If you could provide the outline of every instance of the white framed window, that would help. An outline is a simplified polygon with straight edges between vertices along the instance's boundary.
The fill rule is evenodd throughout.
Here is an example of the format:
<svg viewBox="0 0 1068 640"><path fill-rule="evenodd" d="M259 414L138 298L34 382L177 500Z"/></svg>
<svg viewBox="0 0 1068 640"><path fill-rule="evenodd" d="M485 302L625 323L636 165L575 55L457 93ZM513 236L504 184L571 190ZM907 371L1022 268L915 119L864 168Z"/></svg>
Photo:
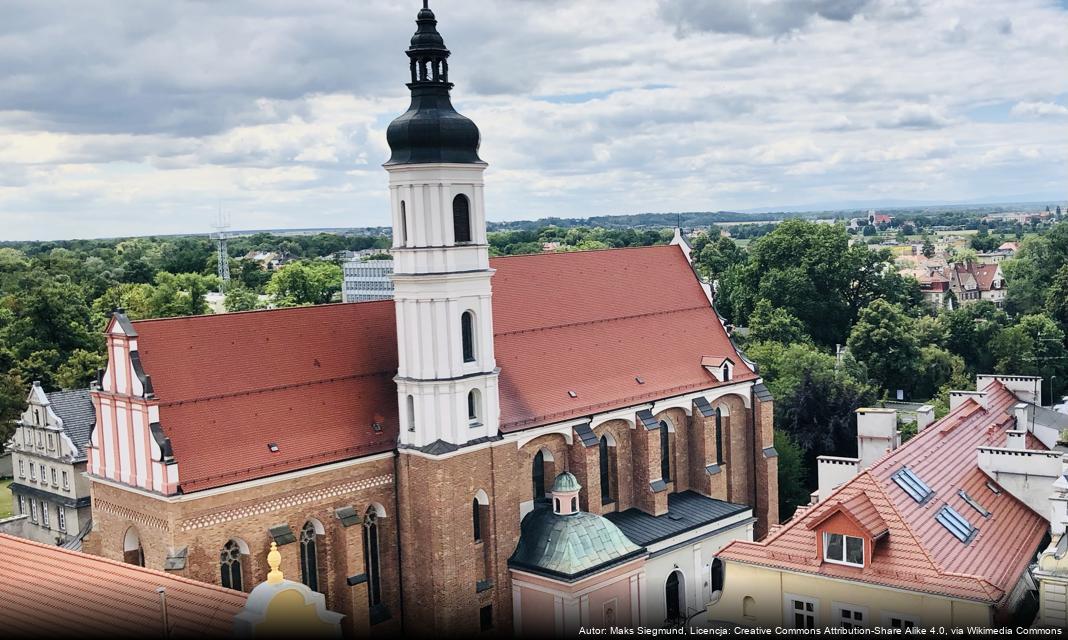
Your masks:
<svg viewBox="0 0 1068 640"><path fill-rule="evenodd" d="M32 461L29 465L29 477L31 481L36 481L36 465Z"/></svg>
<svg viewBox="0 0 1068 640"><path fill-rule="evenodd" d="M40 482L43 484L47 483L47 474L46 467L43 463L39 465L40 475Z"/></svg>
<svg viewBox="0 0 1068 640"><path fill-rule="evenodd" d="M52 451L55 447L54 442L54 435L50 433L47 436L48 449Z"/></svg>
<svg viewBox="0 0 1068 640"><path fill-rule="evenodd" d="M57 519L58 527L61 532L66 532L65 509L61 506L57 506Z"/></svg>
<svg viewBox="0 0 1068 640"><path fill-rule="evenodd" d="M470 427L478 427L482 425L481 419L482 409L482 404L481 395L478 389L473 389L469 391L467 399L468 421Z"/></svg>
<svg viewBox="0 0 1068 640"><path fill-rule="evenodd" d="M36 523L38 522L38 509L37 502L31 498L30 503L31 510L30 517L31 522Z"/></svg>
<svg viewBox="0 0 1068 640"><path fill-rule="evenodd" d="M36 431L37 436L36 441L37 439L37 447L42 448L43 448L43 441L42 432L39 430Z"/></svg>
<svg viewBox="0 0 1068 640"><path fill-rule="evenodd" d="M42 526L46 528L50 528L50 523L48 503L41 501L41 522Z"/></svg>
<svg viewBox="0 0 1068 640"><path fill-rule="evenodd" d="M20 459L19 459L18 463L19 473L19 477L21 478L25 478L25 467L24 460Z"/></svg>
<svg viewBox="0 0 1068 640"><path fill-rule="evenodd" d="M834 622L836 626L844 629L849 629L864 628L868 626L868 608L856 605L845 603L834 603L833 607L835 614Z"/></svg>
<svg viewBox="0 0 1068 640"><path fill-rule="evenodd" d="M864 538L832 533L823 533L824 559L829 562L860 567L864 566Z"/></svg>
<svg viewBox="0 0 1068 640"><path fill-rule="evenodd" d="M24 445L32 445L32 431L28 428L23 428L24 438Z"/></svg>
<svg viewBox="0 0 1068 640"><path fill-rule="evenodd" d="M919 618L914 615L910 614L903 614L892 612L883 612L883 628L901 629L920 628Z"/></svg>
<svg viewBox="0 0 1068 640"><path fill-rule="evenodd" d="M62 471L62 485L64 490L69 489L69 477L67 471Z"/></svg>
<svg viewBox="0 0 1068 640"><path fill-rule="evenodd" d="M20 516L25 514L25 497L20 495L18 498L19 512Z"/></svg>
<svg viewBox="0 0 1068 640"><path fill-rule="evenodd" d="M57 469L53 467L51 470L51 481L53 486L58 486L58 473Z"/></svg>
<svg viewBox="0 0 1068 640"><path fill-rule="evenodd" d="M805 629L816 629L818 620L819 600L792 594L784 594L785 609L784 614L786 624L794 628Z"/></svg>

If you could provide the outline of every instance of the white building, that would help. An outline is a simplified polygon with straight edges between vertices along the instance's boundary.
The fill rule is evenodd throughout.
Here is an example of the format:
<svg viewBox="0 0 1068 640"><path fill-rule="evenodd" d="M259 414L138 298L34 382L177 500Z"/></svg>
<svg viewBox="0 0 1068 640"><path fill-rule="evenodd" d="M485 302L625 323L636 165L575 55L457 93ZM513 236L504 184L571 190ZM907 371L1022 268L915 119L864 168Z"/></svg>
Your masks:
<svg viewBox="0 0 1068 640"><path fill-rule="evenodd" d="M11 485L15 514L28 516L18 534L45 543L72 545L75 549L90 525L90 494L88 483L83 476L86 464L86 446L95 423L95 412L87 389L45 393L39 382L35 382L28 397L28 405L7 448L11 451L14 481Z"/></svg>
<svg viewBox="0 0 1068 640"><path fill-rule="evenodd" d="M374 260L365 260L355 259L347 261L343 264L343 283L342 298L343 302L360 302L373 300L392 299L393 295L393 260L380 259Z"/></svg>

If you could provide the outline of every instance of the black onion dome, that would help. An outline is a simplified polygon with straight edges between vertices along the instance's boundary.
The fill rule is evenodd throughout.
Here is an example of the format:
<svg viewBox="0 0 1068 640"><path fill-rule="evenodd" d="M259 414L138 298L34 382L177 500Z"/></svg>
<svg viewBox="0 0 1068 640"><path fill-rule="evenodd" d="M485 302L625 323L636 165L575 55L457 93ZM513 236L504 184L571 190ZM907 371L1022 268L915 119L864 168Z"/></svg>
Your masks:
<svg viewBox="0 0 1068 640"><path fill-rule="evenodd" d="M453 85L448 80L448 58L450 53L436 27L436 18L425 2L417 18L417 31L413 36L407 54L410 59L411 82L407 85L411 91L412 99L408 110L392 122L387 129L387 139L393 155L386 164L455 163L483 163L478 154L481 133L472 121L455 111L450 99L450 91Z"/></svg>

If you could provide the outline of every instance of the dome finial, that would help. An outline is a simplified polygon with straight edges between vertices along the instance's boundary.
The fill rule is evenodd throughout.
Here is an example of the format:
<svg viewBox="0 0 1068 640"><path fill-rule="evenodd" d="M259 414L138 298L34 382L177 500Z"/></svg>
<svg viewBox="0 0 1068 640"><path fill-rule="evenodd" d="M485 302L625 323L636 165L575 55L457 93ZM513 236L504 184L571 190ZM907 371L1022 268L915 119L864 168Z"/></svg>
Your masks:
<svg viewBox="0 0 1068 640"><path fill-rule="evenodd" d="M267 583L274 585L282 583L284 577L280 569L281 561L281 555L277 548L277 543L272 541L270 552L268 553L267 560L270 570L267 577Z"/></svg>

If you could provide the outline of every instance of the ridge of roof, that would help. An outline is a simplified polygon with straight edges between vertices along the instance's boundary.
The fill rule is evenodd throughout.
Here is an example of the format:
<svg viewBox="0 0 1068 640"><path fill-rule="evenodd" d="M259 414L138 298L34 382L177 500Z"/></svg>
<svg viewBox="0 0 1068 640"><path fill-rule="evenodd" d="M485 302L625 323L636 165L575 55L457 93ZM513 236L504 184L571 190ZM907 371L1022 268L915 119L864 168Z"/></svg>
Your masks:
<svg viewBox="0 0 1068 640"><path fill-rule="evenodd" d="M392 305L394 300L368 300L370 301L341 302L312 305L304 305L289 307L279 307L220 313L212 313L183 316L171 316L159 318L151 318L134 320L130 321L132 325L144 325L168 323L176 323L190 321L203 321L207 319L215 319L222 320L243 316L269 314L296 314L302 312L317 312L322 309L360 305L374 306L387 304Z"/></svg>
<svg viewBox="0 0 1068 640"><path fill-rule="evenodd" d="M674 249L674 245L666 244L660 244L637 246L615 247L597 248L568 251L555 251L521 254L494 256L490 258L491 262L501 260L528 259L539 257L556 256L573 256L579 254L599 253L613 251L630 251Z"/></svg>

